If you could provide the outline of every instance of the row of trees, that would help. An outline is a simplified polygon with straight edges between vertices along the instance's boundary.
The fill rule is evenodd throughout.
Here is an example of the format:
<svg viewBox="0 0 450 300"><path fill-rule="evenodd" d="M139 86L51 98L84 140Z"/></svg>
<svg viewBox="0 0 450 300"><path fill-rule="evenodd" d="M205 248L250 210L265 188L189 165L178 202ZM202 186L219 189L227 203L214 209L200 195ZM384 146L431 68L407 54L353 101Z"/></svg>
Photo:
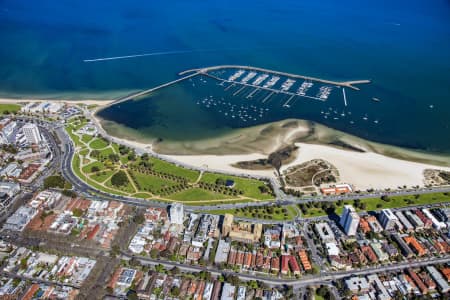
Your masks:
<svg viewBox="0 0 450 300"><path fill-rule="evenodd" d="M130 168L132 170L138 172L142 174L154 176L164 179L174 181L181 184L187 184L187 179L181 176L179 176L172 174L163 172L159 172L154 170L149 167L131 165Z"/></svg>
<svg viewBox="0 0 450 300"><path fill-rule="evenodd" d="M221 193L225 195L229 195L234 196L242 195L245 193L241 190L238 190L234 188L230 188L223 185L220 185L211 183L201 182L201 180L198 184L200 188L218 193Z"/></svg>
<svg viewBox="0 0 450 300"><path fill-rule="evenodd" d="M185 190L191 187L189 185L186 181L179 183L181 184L166 186L158 190L151 189L150 187L143 187L138 180L137 181L136 175L133 171L129 171L130 175L137 188L141 191L147 191L156 194L162 195L162 196L171 194Z"/></svg>

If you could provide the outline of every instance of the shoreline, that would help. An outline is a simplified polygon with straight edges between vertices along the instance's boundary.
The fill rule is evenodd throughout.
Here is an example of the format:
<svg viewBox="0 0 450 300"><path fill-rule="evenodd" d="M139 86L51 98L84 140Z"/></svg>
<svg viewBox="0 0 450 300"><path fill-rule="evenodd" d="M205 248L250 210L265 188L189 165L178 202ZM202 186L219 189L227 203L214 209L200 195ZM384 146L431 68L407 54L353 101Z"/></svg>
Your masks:
<svg viewBox="0 0 450 300"><path fill-rule="evenodd" d="M438 169L450 172L450 156L422 152L368 141L314 122L295 119L289 119L236 130L218 137L198 141L170 142L155 143L156 139L149 138L142 135L142 139L132 130L118 129L111 133L111 121L106 121L95 115L101 108L115 100L94 100L10 99L0 98L0 103L36 102L59 101L74 104L98 105L90 114L94 123L100 128L100 133L111 137L115 140L142 152L152 152L166 158L197 167L202 167L206 166L210 169L267 177L276 178L275 169L259 170L242 169L234 165L239 162L266 158L269 154L283 147L290 145L295 145L299 147L295 160L282 166L281 171L295 165L314 159L323 159L336 166L341 175L341 182L351 183L360 190L371 188L379 189L394 188L405 185L410 186L423 186L425 178L423 174L425 169Z"/></svg>
<svg viewBox="0 0 450 300"><path fill-rule="evenodd" d="M97 100L84 100L62 99L42 99L22 98L18 99L10 98L0 98L0 103L16 103L37 102L51 102L51 101L75 104L97 105L101 106L109 104L113 102L114 101L113 99Z"/></svg>
<svg viewBox="0 0 450 300"><path fill-rule="evenodd" d="M450 167L450 154L444 153L435 153L418 150L403 148L397 146L373 142L314 122L298 119L289 119L233 130L222 135L206 139L187 141L172 141L168 140L158 141L156 137L149 137L133 129L122 126L111 121L105 120L93 113L96 122L107 133L117 138L139 146L151 147L156 152L162 155L174 156L207 155L217 155L221 156L234 155L262 154L266 156L283 147L299 143L323 145L336 149L342 149L356 153L361 152L374 153L397 159L437 166Z"/></svg>
<svg viewBox="0 0 450 300"><path fill-rule="evenodd" d="M145 143L122 137L114 137L128 144L145 151L153 151L159 155L179 162L197 167L202 167L206 166L210 169L244 173L277 179L275 169L259 170L242 169L235 166L238 162L255 160L267 158L270 153L286 145L295 145L299 147L296 154L296 158L291 162L282 166L281 171L298 164L314 159L323 159L336 166L340 173L340 182L353 184L356 189L362 190L371 189L396 189L400 186L424 186L425 182L424 170L428 169L441 170L450 172L450 156L430 154L372 142L314 123L302 120L291 119L244 129L239 132L226 135L212 140L207 148L208 141L202 141L200 146L193 146L186 143L178 143L180 153L173 152L177 148L172 146L168 147L169 153L160 150L151 142ZM102 120L94 115L95 122L103 128ZM247 146L247 151L236 154L236 150L242 149L243 145ZM249 131L253 131L257 135L249 138ZM266 139L259 140L259 135L265 135ZM231 147L227 141L227 137L232 139ZM286 129L282 132L278 131L280 127ZM222 139L222 147L217 143ZM258 149L256 145L266 145ZM226 154L227 149L232 151ZM194 149L199 152L192 153Z"/></svg>

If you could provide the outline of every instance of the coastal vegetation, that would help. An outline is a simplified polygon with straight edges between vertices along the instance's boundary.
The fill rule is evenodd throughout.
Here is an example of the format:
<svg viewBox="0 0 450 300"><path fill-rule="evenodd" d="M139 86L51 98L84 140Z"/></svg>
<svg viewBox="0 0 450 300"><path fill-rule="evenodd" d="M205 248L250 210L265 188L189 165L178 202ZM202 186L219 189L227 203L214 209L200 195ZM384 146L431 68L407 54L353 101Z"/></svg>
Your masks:
<svg viewBox="0 0 450 300"><path fill-rule="evenodd" d="M73 171L79 178L98 190L108 193L146 199L152 199L170 202L175 201L187 203L194 205L203 205L213 203L239 203L253 201L269 200L274 198L272 190L268 183L260 180L199 171L187 168L144 154L139 156L131 148L111 142L101 136L93 136L81 133L78 131L89 122L83 117L77 117L70 120L66 126L66 130L75 145L75 152L72 162Z"/></svg>

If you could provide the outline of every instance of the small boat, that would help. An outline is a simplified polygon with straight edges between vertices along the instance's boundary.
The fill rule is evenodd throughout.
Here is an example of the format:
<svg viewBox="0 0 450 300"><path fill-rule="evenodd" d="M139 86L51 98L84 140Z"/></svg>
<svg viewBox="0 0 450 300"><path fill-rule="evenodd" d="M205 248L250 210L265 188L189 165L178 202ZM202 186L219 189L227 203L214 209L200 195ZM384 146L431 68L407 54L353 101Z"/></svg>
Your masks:
<svg viewBox="0 0 450 300"><path fill-rule="evenodd" d="M379 98L373 97L372 100L376 102L380 102L381 100Z"/></svg>

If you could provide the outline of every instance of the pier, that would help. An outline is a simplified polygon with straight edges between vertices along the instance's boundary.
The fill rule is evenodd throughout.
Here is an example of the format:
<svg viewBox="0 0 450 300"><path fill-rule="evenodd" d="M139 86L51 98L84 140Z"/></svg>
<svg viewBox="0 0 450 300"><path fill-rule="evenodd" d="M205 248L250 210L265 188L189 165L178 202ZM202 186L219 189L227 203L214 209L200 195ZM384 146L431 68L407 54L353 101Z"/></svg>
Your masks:
<svg viewBox="0 0 450 300"><path fill-rule="evenodd" d="M255 67L251 66L231 65L223 65L219 66L215 66L197 69L192 69L181 72L178 74L181 76L192 72L205 75L212 71L231 69L245 70L249 71L267 73L265 74L284 76L289 78L293 78L302 79L309 81L313 81L322 83L341 87L345 87L356 90L360 89L354 85L363 84L367 84L371 82L370 80L363 80L341 81L334 81L318 78L301 75L283 72L271 70L263 68Z"/></svg>
<svg viewBox="0 0 450 300"><path fill-rule="evenodd" d="M263 103L269 100L272 95L277 94L290 95L289 100L285 103L284 107L290 107L289 103L297 96L322 101L326 101L333 87L348 88L355 90L360 90L355 85L371 83L369 80L335 81L289 73L271 70L257 67L236 65L222 65L216 66L186 70L179 73L182 77L149 89L144 90L121 97L112 102L108 106L113 105L137 98L197 76L199 75L206 76L219 81L222 86L225 83L231 83L224 89L226 91L238 85L239 89L232 94L236 96L242 92L246 86L256 89L247 94L246 98L251 98L258 91L267 91L270 93L264 98ZM319 83L327 86L322 87L317 95L305 95L309 88L313 86L313 82ZM222 78L221 75L227 71L234 71L236 72L227 78ZM296 91L290 91L299 83L298 79L304 80L300 87L295 87ZM220 74L214 74L215 71L224 71ZM276 87L281 84L281 87Z"/></svg>

